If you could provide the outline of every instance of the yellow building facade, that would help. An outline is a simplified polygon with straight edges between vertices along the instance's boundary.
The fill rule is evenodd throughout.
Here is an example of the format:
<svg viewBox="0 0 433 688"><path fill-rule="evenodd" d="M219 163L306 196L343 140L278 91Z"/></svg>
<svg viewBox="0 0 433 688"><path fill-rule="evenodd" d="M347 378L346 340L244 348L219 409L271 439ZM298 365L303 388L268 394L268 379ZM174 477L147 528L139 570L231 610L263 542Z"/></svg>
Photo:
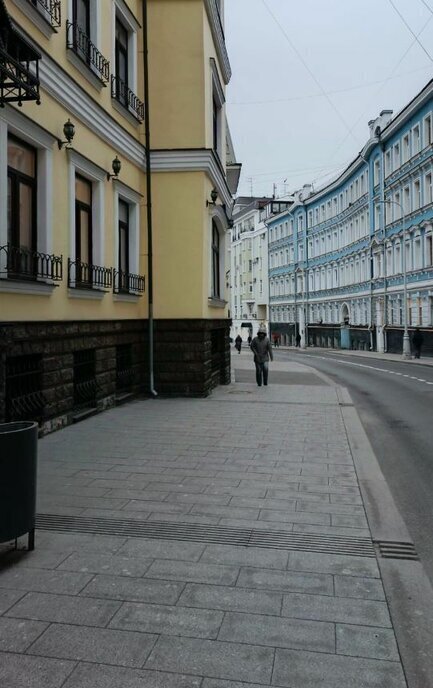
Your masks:
<svg viewBox="0 0 433 688"><path fill-rule="evenodd" d="M231 73L224 40L222 3L217 0L21 0L0 0L0 309L0 420L38 419L45 432L117 403L137 392L204 396L217 384L229 382L228 313L226 299L226 237L239 173L226 124L224 94Z"/></svg>

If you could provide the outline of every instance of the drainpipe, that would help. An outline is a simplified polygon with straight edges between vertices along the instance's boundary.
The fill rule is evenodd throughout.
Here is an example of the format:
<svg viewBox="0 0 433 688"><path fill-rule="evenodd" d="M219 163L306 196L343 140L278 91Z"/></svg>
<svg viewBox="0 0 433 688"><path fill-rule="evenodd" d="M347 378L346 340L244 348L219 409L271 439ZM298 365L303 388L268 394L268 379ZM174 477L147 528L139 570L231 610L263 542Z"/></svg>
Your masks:
<svg viewBox="0 0 433 688"><path fill-rule="evenodd" d="M154 387L154 330L153 307L153 244L152 221L151 171L150 150L150 128L149 105L149 81L148 58L148 35L147 12L147 0L143 0L142 5L143 41L143 62L144 84L144 112L145 134L146 166L146 195L147 217L148 259L148 338L149 356L148 360L149 368L149 391L152 396L156 397L157 393Z"/></svg>

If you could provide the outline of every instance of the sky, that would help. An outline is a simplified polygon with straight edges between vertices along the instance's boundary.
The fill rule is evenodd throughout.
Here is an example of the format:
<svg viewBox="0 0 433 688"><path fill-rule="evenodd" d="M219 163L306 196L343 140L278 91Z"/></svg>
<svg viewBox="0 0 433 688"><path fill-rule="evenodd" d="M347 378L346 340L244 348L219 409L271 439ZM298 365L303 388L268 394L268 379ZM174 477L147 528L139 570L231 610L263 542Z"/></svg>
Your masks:
<svg viewBox="0 0 433 688"><path fill-rule="evenodd" d="M233 74L227 90L227 116L237 159L243 166L237 195L272 195L275 186L276 195L281 196L311 182L316 190L334 179L360 151L368 139L368 121L378 116L381 110L392 109L396 115L433 77L433 0L264 0L225 0L225 37Z"/></svg>

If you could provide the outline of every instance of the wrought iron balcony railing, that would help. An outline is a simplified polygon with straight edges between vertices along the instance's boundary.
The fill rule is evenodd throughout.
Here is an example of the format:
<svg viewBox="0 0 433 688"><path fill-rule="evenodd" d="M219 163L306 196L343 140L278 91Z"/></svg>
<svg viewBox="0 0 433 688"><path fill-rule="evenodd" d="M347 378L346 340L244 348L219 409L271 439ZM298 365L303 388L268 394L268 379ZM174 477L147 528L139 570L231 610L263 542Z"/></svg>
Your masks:
<svg viewBox="0 0 433 688"><path fill-rule="evenodd" d="M78 261L73 261L68 258L68 287L73 288L90 289L94 288L99 289L111 289L113 281L113 269L85 263Z"/></svg>
<svg viewBox="0 0 433 688"><path fill-rule="evenodd" d="M82 59L104 84L109 81L109 62L99 51L87 35L78 24L66 21L67 33L67 48L72 50Z"/></svg>
<svg viewBox="0 0 433 688"><path fill-rule="evenodd" d="M60 0L28 0L54 28L59 28L61 25L61 5Z"/></svg>
<svg viewBox="0 0 433 688"><path fill-rule="evenodd" d="M113 75L111 77L111 96L114 98L137 118L141 122L144 120L144 104L131 90L120 77Z"/></svg>
<svg viewBox="0 0 433 688"><path fill-rule="evenodd" d="M40 99L39 88L40 84L39 77L39 65L38 61L40 56L30 53L25 44L21 47L19 43L14 44L13 48L3 47L0 40L0 107L3 107L6 102L17 102L20 107L23 101L28 101L35 100L37 104L40 104ZM33 72L30 65L33 65Z"/></svg>
<svg viewBox="0 0 433 688"><path fill-rule="evenodd" d="M129 273L119 270L114 270L113 291L115 293L125 293L140 294L145 291L145 277L143 276Z"/></svg>
<svg viewBox="0 0 433 688"><path fill-rule="evenodd" d="M0 277L5 277L14 279L62 281L63 277L63 257L52 254L47 254L37 251L33 251L20 247L15 247L8 244L0 247Z"/></svg>

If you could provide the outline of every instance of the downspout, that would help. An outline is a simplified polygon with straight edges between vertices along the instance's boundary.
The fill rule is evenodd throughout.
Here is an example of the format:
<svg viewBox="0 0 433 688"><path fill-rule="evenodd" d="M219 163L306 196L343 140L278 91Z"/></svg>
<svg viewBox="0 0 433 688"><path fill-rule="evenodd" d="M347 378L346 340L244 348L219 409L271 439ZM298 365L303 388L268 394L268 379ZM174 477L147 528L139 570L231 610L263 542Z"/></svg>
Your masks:
<svg viewBox="0 0 433 688"><path fill-rule="evenodd" d="M156 397L157 393L154 387L154 330L153 307L153 244L152 221L151 169L150 150L150 128L149 105L149 80L148 57L148 35L147 12L147 0L143 0L142 5L143 37L143 63L144 85L144 112L145 134L146 168L146 196L147 218L148 260L148 338L149 356L148 360L149 368L149 391L152 396Z"/></svg>

